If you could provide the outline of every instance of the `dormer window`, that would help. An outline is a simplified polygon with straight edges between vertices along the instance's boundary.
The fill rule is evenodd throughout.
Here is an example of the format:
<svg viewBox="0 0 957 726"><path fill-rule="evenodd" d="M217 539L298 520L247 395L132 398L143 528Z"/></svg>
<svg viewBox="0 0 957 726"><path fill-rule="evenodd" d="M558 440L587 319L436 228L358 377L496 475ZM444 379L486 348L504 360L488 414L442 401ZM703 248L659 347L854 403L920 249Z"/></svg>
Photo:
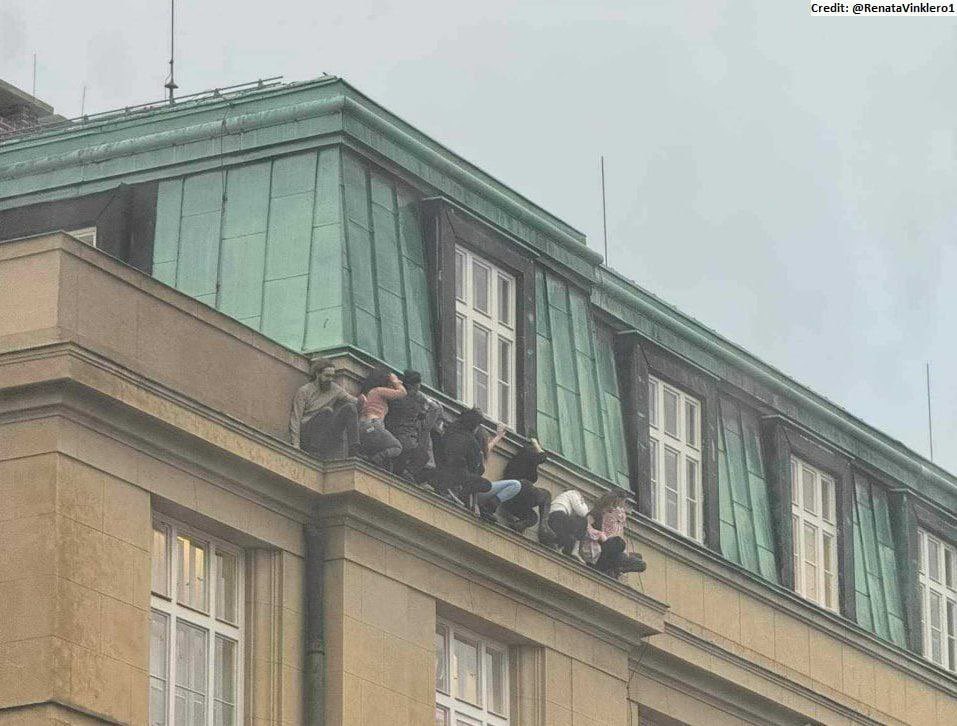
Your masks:
<svg viewBox="0 0 957 726"><path fill-rule="evenodd" d="M479 407L490 417L512 427L515 422L515 354L516 344L515 321L515 278L481 257L458 245L455 249L455 378L458 398L468 404Z"/></svg>

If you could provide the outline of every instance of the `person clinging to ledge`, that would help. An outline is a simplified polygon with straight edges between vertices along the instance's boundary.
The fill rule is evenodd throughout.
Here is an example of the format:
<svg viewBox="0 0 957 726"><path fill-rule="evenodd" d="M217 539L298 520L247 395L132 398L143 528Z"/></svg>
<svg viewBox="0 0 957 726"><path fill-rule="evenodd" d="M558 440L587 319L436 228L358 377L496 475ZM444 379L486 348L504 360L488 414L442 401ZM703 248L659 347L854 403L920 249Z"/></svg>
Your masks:
<svg viewBox="0 0 957 726"><path fill-rule="evenodd" d="M385 366L378 366L372 369L360 385L359 408L359 435L361 447L360 453L375 465L385 468L402 452L402 446L398 439L386 429L384 420L389 410L389 402L407 396L406 389L398 377Z"/></svg>

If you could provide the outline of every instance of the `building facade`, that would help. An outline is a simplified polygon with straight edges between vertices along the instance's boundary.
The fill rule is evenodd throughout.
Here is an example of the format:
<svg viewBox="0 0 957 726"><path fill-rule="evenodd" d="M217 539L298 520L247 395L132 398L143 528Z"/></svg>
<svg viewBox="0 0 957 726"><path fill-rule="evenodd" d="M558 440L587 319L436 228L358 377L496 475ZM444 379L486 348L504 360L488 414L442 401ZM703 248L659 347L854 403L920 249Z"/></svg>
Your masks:
<svg viewBox="0 0 957 726"><path fill-rule="evenodd" d="M0 143L0 599L0 723L325 724L487 724L499 726L734 724L955 724L957 715L957 479L602 265L581 234L338 80L329 76L310 82L236 89L14 133ZM574 487L590 500L615 487L632 497L625 539L648 563L647 571L616 580L360 460L318 461L289 443L289 406L317 351L336 360L341 385L353 389L371 364L419 370L429 391L451 413L473 404L510 428L491 465L493 473L531 436L552 453L538 481L555 494Z"/></svg>

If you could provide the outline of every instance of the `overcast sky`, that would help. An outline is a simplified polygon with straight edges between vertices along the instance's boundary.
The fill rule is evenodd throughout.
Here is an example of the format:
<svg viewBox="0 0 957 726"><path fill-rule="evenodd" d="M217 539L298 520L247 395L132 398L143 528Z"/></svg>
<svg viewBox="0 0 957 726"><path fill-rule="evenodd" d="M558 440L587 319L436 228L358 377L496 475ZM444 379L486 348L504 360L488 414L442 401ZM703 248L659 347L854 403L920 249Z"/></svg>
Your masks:
<svg viewBox="0 0 957 726"><path fill-rule="evenodd" d="M599 156L605 154L611 265L743 347L925 455L928 449L924 362L931 361L936 462L957 472L957 372L953 371L957 333L957 18L811 18L807 1L630 0L465 3L359 0L345 2L177 0L177 80L184 93L281 74L298 81L328 72L343 77L380 103L588 235L590 247L602 249ZM161 98L167 70L169 3L165 0L0 0L0 78L30 90L34 51L38 54L37 94L66 116L78 115L84 83L88 113Z"/></svg>

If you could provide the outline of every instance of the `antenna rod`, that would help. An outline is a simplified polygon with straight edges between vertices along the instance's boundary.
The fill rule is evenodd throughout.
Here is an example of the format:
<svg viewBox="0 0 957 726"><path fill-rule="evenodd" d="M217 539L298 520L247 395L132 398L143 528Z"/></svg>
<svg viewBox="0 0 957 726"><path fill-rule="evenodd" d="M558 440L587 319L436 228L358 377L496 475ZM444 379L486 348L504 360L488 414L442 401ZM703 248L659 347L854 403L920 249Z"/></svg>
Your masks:
<svg viewBox="0 0 957 726"><path fill-rule="evenodd" d="M606 208L605 181L604 160L604 156L601 154L601 178L602 200L603 231L604 241L604 263L608 265L608 246L607 231Z"/></svg>
<svg viewBox="0 0 957 726"><path fill-rule="evenodd" d="M175 17L175 0L171 0L170 27L170 46L171 50L169 64L170 67L169 80L165 85L168 90L170 104L174 103L174 92L178 87L174 79L175 37L174 39Z"/></svg>
<svg viewBox="0 0 957 726"><path fill-rule="evenodd" d="M80 114L81 116L85 115L85 103L87 87L85 83L82 88L81 106L81 110Z"/></svg>
<svg viewBox="0 0 957 726"><path fill-rule="evenodd" d="M32 95L35 100L36 98L36 91L37 69L37 54L35 51L33 54L33 65L32 88Z"/></svg>
<svg viewBox="0 0 957 726"><path fill-rule="evenodd" d="M930 459L932 463L934 459L933 446L932 418L931 411L931 401L930 382L929 361L925 365L926 379L927 401L928 425Z"/></svg>

